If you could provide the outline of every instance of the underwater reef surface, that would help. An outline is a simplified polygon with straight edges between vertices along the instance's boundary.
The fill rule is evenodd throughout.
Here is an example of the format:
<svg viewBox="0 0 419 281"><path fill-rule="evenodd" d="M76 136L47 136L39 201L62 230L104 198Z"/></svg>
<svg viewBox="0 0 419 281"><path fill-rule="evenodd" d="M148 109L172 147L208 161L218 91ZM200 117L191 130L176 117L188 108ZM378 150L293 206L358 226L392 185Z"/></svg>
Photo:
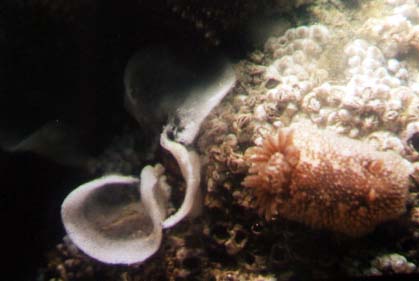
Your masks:
<svg viewBox="0 0 419 281"><path fill-rule="evenodd" d="M134 51L151 42L164 42L159 33L167 30L172 23L187 30L185 37L192 34L202 39L204 48L212 49L215 44L235 59L236 85L205 120L194 145L203 163L201 185L204 195L202 214L195 219L182 221L172 228L163 231L164 238L158 251L143 263L136 265L107 265L90 258L77 248L67 236L56 247L50 246L47 260L39 270L38 280L309 280L419 273L419 197L418 193L419 163L419 9L417 1L405 0L373 1L314 1L302 3L284 1L266 1L258 7L250 5L224 7L204 0L202 6L193 1L161 1L167 9L148 8L160 16L159 20L147 18L141 23L154 22L149 28L165 26L143 37L126 23L117 27L107 22L108 30L93 40L94 46L79 63L97 63L112 70L105 73L111 86L109 90L99 76L90 81L90 68L85 69L79 90L90 98L76 120L71 119L73 106L62 106L62 115L87 132L93 131L103 137L84 136L93 158L83 162L76 180L81 184L87 179L115 172L137 176L145 164L160 162L166 169L167 182L173 187L171 202L175 208L181 204L186 186L173 158L141 133L141 129L123 110L122 101L111 94L122 97L122 69ZM299 156L313 172L309 182L324 181L322 194L308 185L299 193L281 193L289 182L303 183L304 173L298 179L292 171ZM82 28L85 23L76 19L84 13L80 6L53 5L40 1L27 2L70 23ZM272 135L295 125L294 142L287 138L274 145L285 157L277 153L272 157L253 156L269 145L266 141ZM258 14L253 25L265 16L270 20L256 31L267 33L262 42L247 38L246 16ZM264 182L265 172L255 164L274 168L278 166L289 173L271 181ZM339 150L340 146L357 146L356 154L363 162L352 164L336 161L330 154L352 160L351 150ZM243 42L252 43L233 55L235 49L227 37L244 36ZM382 181L378 184L357 185L357 178L344 179L345 165L352 165L351 173L359 176L361 182ZM88 117L91 104L100 114L95 120L99 127L82 123ZM354 226L339 223L348 209L354 214ZM313 211L323 207L322 202L328 202L339 211L325 213ZM78 32L69 30L76 38L73 43L81 49L92 42L77 38ZM99 47L108 38L117 41L120 28L123 48L118 44ZM333 178L316 167L317 159L332 170ZM47 116L32 125L28 131L55 115L46 110ZM379 207L371 215L365 208L376 201ZM89 7L99 7L100 1L89 1ZM266 2L276 13L264 12ZM235 14L229 18L231 9L242 11ZM90 142L100 143L99 148L92 148ZM297 124L309 124L306 131ZM289 208L282 200L293 201ZM64 194L72 188L66 183ZM277 187L280 192L272 191L270 185ZM253 179L248 177L256 174L262 178ZM100 49L100 59L93 56ZM110 55L112 62L102 61ZM94 33L88 30L82 38ZM253 1L232 1L241 4ZM209 10L219 16L213 18Z"/></svg>

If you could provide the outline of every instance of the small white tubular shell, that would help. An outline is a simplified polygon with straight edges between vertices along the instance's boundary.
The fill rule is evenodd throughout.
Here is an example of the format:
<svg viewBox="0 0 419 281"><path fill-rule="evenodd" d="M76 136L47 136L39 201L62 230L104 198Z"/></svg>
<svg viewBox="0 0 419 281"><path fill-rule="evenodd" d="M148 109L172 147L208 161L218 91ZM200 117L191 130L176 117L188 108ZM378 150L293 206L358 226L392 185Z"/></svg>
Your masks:
<svg viewBox="0 0 419 281"><path fill-rule="evenodd" d="M163 210L159 206L155 196L159 178L154 167L146 166L141 173L141 189L138 191L140 182L137 178L118 175L105 176L82 185L69 194L62 204L61 213L63 223L69 237L78 248L91 257L102 262L112 264L131 264L140 263L147 259L157 251L160 246L162 235L161 221L165 215ZM142 193L140 202L138 192Z"/></svg>
<svg viewBox="0 0 419 281"><path fill-rule="evenodd" d="M186 189L184 201L176 213L167 218L163 223L163 228L168 228L172 227L187 216L194 216L200 213L202 206L202 202L200 186L200 174L201 166L199 157L195 151L189 151L181 144L168 139L167 134L168 127L166 127L161 135L160 142L162 147L169 151L175 158L180 168L183 177L186 182Z"/></svg>

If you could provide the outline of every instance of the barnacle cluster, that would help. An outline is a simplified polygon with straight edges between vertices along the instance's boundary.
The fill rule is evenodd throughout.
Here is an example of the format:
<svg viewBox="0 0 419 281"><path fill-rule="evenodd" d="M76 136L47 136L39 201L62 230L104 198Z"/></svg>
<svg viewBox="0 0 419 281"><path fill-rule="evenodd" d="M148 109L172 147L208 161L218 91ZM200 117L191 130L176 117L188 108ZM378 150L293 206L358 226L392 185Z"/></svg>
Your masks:
<svg viewBox="0 0 419 281"><path fill-rule="evenodd" d="M419 17L419 10L415 1L405 0L395 1L389 0L388 4L395 6L387 16L380 18L371 18L361 27L361 32L364 36L377 44L386 57L394 57L397 55L407 53L412 46L418 50L419 44L419 25L417 25Z"/></svg>
<svg viewBox="0 0 419 281"><path fill-rule="evenodd" d="M229 230L232 226L231 220L242 223L250 233L253 225L264 225L264 229L274 235L286 235L286 230L274 230L276 224L293 229L295 225L280 218L299 221L316 228L324 228L356 236L371 232L381 222L397 218L406 211L405 206L418 195L414 192L407 192L415 186L409 179L417 177L417 146L419 111L419 98L415 46L408 40L393 40L400 45L400 52L391 53L365 29L369 26L360 20L345 35L338 24L301 26L289 29L283 36L269 38L263 51L256 51L238 65L239 81L230 94L204 123L198 146L206 161L204 173L207 192L205 202L210 217L217 215L218 220L215 229L222 225ZM306 167L301 174L308 178L314 175L318 165L342 166L344 172L333 174L351 174L351 165L342 165L344 161L362 163L357 160L360 155L369 165L359 167L372 181L364 185L359 182L351 184L355 192L350 196L338 196L340 181L336 178L330 181L336 183L331 194L322 193L328 179L317 176L319 187L316 191L297 189L306 185L302 182L294 184L299 156L306 155L301 163L314 156L313 150L323 151L313 167ZM416 17L401 13L403 3L394 9L394 3L380 3L380 8L385 7L387 15L397 14L408 22L405 31L415 30ZM239 261L246 255L252 255L259 240L252 235L253 239L248 239L245 249L232 257ZM378 197L382 198L381 209L393 209L385 215L376 210L373 216L368 202L377 202ZM279 247L289 263L294 254L289 245L279 243ZM309 124L310 129L291 129L299 123ZM380 196L376 193L375 184L386 187ZM390 175L395 167L404 167L393 175L403 175L397 179ZM345 178L345 184L355 179L362 181L363 176ZM387 192L395 200L391 203L382 197ZM354 149L346 149L339 141L351 143ZM393 18L384 16L380 19L391 25ZM331 223L341 220L351 222L345 226ZM245 212L252 224L241 218L240 212ZM260 221L258 214L269 219L268 225ZM409 249L418 242L414 239L406 238L409 242ZM367 19L370 15L361 12L356 17ZM417 232L416 227L409 227L410 236ZM350 217L339 218L339 209ZM294 194L300 201L293 205ZM327 151L335 151L333 156L327 156ZM337 204L327 211L328 206L332 206L335 199ZM413 225L413 218L412 214L408 224ZM408 208L409 215L416 210ZM328 218L322 221L322 213ZM303 137L304 131L311 132ZM378 160L385 155L386 160Z"/></svg>
<svg viewBox="0 0 419 281"><path fill-rule="evenodd" d="M417 104L419 100L417 89L418 82L411 78L416 74L415 69L408 69L408 62L401 62L395 58L386 59L379 47L363 39L349 38L344 43L336 43L333 31L321 24L290 29L282 37L269 39L265 46L265 57L257 63L243 63L243 67L249 74L235 90L235 94L221 107L213 115L207 124L210 129L205 131L200 142L201 149L217 162L208 164L208 190L213 191L214 181L222 183L225 179L219 174L225 174L224 169L233 174L246 174L246 165L260 161L262 163L275 145L269 144L278 129L283 131L277 150L284 155L295 153L290 162L284 161L278 156L269 160L268 166L272 174L263 174L262 178L276 181L275 184L258 181L255 175L244 178L243 186L260 186L255 191L259 207L269 198L260 195L261 190L268 190L270 186L274 185L280 188L284 185L282 181L288 181L298 156L292 145L292 133L285 133L284 128L304 119L318 128L324 128L363 142L369 149L374 148L381 151L392 151L411 160L416 153L409 141L416 132L415 125L419 117ZM340 44L345 55L337 59L330 48L335 49ZM403 180L402 189L406 190L409 185L408 178L412 170L408 168ZM247 172L252 175L262 173L257 166L252 164ZM244 154L247 145L263 145L263 147L257 147ZM275 210L262 210L269 219ZM313 140L305 149L320 143ZM207 139L216 140L215 144L206 144ZM375 172L380 170L380 165L376 164ZM290 151L286 152L282 146L289 147ZM347 158L356 158L353 154ZM330 137L329 142L334 143Z"/></svg>
<svg viewBox="0 0 419 281"><path fill-rule="evenodd" d="M374 272L374 275L380 275L383 273L389 272L396 273L411 273L416 269L416 265L407 261L405 257L399 254L389 254L381 256L380 256L376 258L372 261L372 265L376 270L377 268L378 272Z"/></svg>

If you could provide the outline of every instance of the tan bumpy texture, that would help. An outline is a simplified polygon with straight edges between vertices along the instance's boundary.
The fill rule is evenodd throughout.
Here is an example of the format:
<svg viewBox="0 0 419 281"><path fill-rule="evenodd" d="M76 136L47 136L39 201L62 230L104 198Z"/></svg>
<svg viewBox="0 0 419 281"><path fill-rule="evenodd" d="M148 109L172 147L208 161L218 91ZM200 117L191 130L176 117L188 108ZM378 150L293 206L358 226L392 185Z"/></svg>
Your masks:
<svg viewBox="0 0 419 281"><path fill-rule="evenodd" d="M327 229L343 233L352 236L360 236L370 232L382 222L396 218L404 213L409 184L409 176L413 171L410 163L394 152L381 152L376 150L371 146L360 141L341 136L331 131L320 129L308 124L297 124L288 128L282 128L274 134L266 136L262 145L248 148L244 156L250 165L248 173L242 184L246 187L253 188L260 214L268 220L277 215L290 220L297 221L316 228Z"/></svg>

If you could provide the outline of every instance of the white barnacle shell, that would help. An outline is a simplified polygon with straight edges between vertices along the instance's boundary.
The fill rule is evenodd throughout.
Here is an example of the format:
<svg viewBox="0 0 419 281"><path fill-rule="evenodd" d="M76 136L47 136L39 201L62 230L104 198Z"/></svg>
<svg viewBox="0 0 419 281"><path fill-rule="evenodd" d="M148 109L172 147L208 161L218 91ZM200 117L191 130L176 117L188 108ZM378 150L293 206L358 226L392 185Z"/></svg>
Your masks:
<svg viewBox="0 0 419 281"><path fill-rule="evenodd" d="M283 38L288 41L292 41L293 40L297 37L296 32L296 28L290 28L292 29L288 29L285 33L284 36L283 36L279 38Z"/></svg>
<svg viewBox="0 0 419 281"><path fill-rule="evenodd" d="M356 95L352 92L348 91L344 96L342 100L342 107L344 108L356 110L361 110L364 106L364 100L360 97Z"/></svg>
<svg viewBox="0 0 419 281"><path fill-rule="evenodd" d="M383 122L387 122L396 121L398 119L399 115L399 113L397 111L393 110L388 110L383 113L382 118Z"/></svg>
<svg viewBox="0 0 419 281"><path fill-rule="evenodd" d="M297 50L292 54L292 58L295 63L298 64L302 65L306 64L308 60L306 55L303 51L299 50Z"/></svg>
<svg viewBox="0 0 419 281"><path fill-rule="evenodd" d="M267 81L270 80L280 80L280 75L277 68L274 66L272 65L267 67L265 73L264 72L264 77Z"/></svg>
<svg viewBox="0 0 419 281"><path fill-rule="evenodd" d="M356 39L345 46L344 51L344 52L348 57L357 56L364 57L366 53L366 51L369 45L365 40L360 39Z"/></svg>
<svg viewBox="0 0 419 281"><path fill-rule="evenodd" d="M390 87L399 87L401 83L400 79L391 76L387 76L380 79L379 82L384 84Z"/></svg>
<svg viewBox="0 0 419 281"><path fill-rule="evenodd" d="M254 115L255 119L262 121L266 120L267 116L267 113L263 104L258 104L260 105L255 106L254 111Z"/></svg>
<svg viewBox="0 0 419 281"><path fill-rule="evenodd" d="M392 11L396 14L400 14L407 18L411 20L418 20L419 18L419 9L416 3L407 3L405 4L397 7Z"/></svg>
<svg viewBox="0 0 419 281"><path fill-rule="evenodd" d="M233 105L237 110L245 106L246 104L246 102L248 98L248 96L246 95L240 94L242 95L237 95L235 96L233 101Z"/></svg>
<svg viewBox="0 0 419 281"><path fill-rule="evenodd" d="M331 36L330 32L326 26L319 24L314 25L310 26L310 38L314 39L315 40L319 43L323 44L328 42Z"/></svg>
<svg viewBox="0 0 419 281"><path fill-rule="evenodd" d="M89 256L102 262L113 264L133 264L142 262L155 253L160 246L162 235L162 222L166 214L166 206L169 194L168 186L162 176L162 166L158 165L156 167L146 166L141 173L141 181L133 177L118 175L110 175L99 178L79 186L67 196L62 205L61 212L62 220L67 233L74 244Z"/></svg>
<svg viewBox="0 0 419 281"><path fill-rule="evenodd" d="M310 34L310 28L306 26L302 26L295 28L295 34L297 38L308 38Z"/></svg>
<svg viewBox="0 0 419 281"><path fill-rule="evenodd" d="M285 70L294 66L294 64L295 64L292 56L286 55L288 56L284 56L279 59L275 60L272 65L273 66L277 69L280 74L282 74Z"/></svg>
<svg viewBox="0 0 419 281"><path fill-rule="evenodd" d="M382 66L380 65L382 64L378 65L376 69L375 70L372 75L374 76L372 77L378 78L376 79L383 78L389 76L389 74L386 68Z"/></svg>
<svg viewBox="0 0 419 281"><path fill-rule="evenodd" d="M298 112L298 107L295 103L291 102L289 102L285 108L284 107L283 114L286 116L291 117Z"/></svg>
<svg viewBox="0 0 419 281"><path fill-rule="evenodd" d="M362 62L361 67L363 67L365 69L373 70L377 69L381 66L382 66L381 62L373 58L367 57Z"/></svg>
<svg viewBox="0 0 419 281"><path fill-rule="evenodd" d="M363 118L362 123L362 129L366 130L367 131L371 131L375 129L379 126L379 121L376 115L370 115Z"/></svg>
<svg viewBox="0 0 419 281"><path fill-rule="evenodd" d="M395 73L399 70L401 66L400 67L400 62L396 59L392 58L387 61L387 69L393 73Z"/></svg>
<svg viewBox="0 0 419 281"><path fill-rule="evenodd" d="M321 108L318 113L316 117L313 119L317 119L316 124L327 123L329 119L328 118L335 113L330 110L332 109L325 107L327 108ZM311 114L310 116L314 115L315 114Z"/></svg>
<svg viewBox="0 0 419 281"><path fill-rule="evenodd" d="M381 114L383 113L385 109L385 105L384 102L378 99L370 99L366 104L366 108L365 106L366 111L370 111L376 113Z"/></svg>
<svg viewBox="0 0 419 281"><path fill-rule="evenodd" d="M403 107L403 103L401 99L402 98L398 98L394 97L388 100L386 104L386 109L389 110L393 110L398 111L402 109Z"/></svg>
<svg viewBox="0 0 419 281"><path fill-rule="evenodd" d="M339 109L337 113L339 120L344 123L350 122L352 118L352 115L350 111L346 109Z"/></svg>
<svg viewBox="0 0 419 281"><path fill-rule="evenodd" d="M395 77L401 80L408 80L409 76L409 73L407 69L405 68L400 68L395 75Z"/></svg>
<svg viewBox="0 0 419 281"><path fill-rule="evenodd" d="M326 103L330 105L336 107L340 105L343 97L344 96L345 88L344 88L340 86L334 86L330 89L330 93L326 96Z"/></svg>
<svg viewBox="0 0 419 281"><path fill-rule="evenodd" d="M360 130L359 129L355 127L356 128L351 128L349 132L348 131L348 136L352 138L357 138L360 132Z"/></svg>
<svg viewBox="0 0 419 281"><path fill-rule="evenodd" d="M410 138L415 134L419 132L419 122L412 122L407 125L405 130L402 134L403 138L403 140L407 141Z"/></svg>
<svg viewBox="0 0 419 281"><path fill-rule="evenodd" d="M406 110L405 108L404 114L406 117L407 121L411 121L419 119L419 99L416 95L412 95L407 103Z"/></svg>
<svg viewBox="0 0 419 281"><path fill-rule="evenodd" d="M361 65L361 60L360 56L356 55L352 56L350 56L347 63L349 67L353 68L358 67Z"/></svg>
<svg viewBox="0 0 419 281"><path fill-rule="evenodd" d="M297 50L301 50L309 57L317 57L322 51L322 50L321 46L313 40L306 38L308 39L301 39L295 40L293 45L296 51Z"/></svg>
<svg viewBox="0 0 419 281"><path fill-rule="evenodd" d="M318 112L321 108L321 103L317 97L317 96L316 92L312 92L308 94L303 98L301 106L304 111L308 113L311 112Z"/></svg>
<svg viewBox="0 0 419 281"><path fill-rule="evenodd" d="M284 70L282 74L285 76L291 76L296 77L300 80L305 80L309 78L309 74L302 65L296 64L292 67L290 67Z"/></svg>
<svg viewBox="0 0 419 281"><path fill-rule="evenodd" d="M370 144L374 146L377 150L384 151L390 151L388 150L394 151L400 154L403 154L404 147L402 141L394 134L390 132L386 131L377 131L367 136L366 141Z"/></svg>
<svg viewBox="0 0 419 281"><path fill-rule="evenodd" d="M380 49L375 46L371 45L367 48L366 54L366 58L369 58L376 61L377 63L384 64L385 60L384 56L380 50Z"/></svg>

